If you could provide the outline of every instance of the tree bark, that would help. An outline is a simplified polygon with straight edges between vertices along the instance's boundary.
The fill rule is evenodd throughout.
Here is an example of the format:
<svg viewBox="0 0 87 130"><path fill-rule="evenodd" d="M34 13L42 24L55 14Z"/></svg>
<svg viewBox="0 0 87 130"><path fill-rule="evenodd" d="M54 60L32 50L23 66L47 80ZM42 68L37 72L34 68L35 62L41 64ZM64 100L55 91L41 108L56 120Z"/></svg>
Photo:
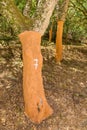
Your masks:
<svg viewBox="0 0 87 130"><path fill-rule="evenodd" d="M29 19L30 15L30 11L32 6L32 0L27 0L25 7L23 11L24 16L28 17Z"/></svg>
<svg viewBox="0 0 87 130"><path fill-rule="evenodd" d="M5 17L12 27L15 32L19 32L20 29L20 32L27 29L29 26L30 21L28 19L28 22L25 18L20 12L14 3L13 0L0 0L0 14Z"/></svg>
<svg viewBox="0 0 87 130"><path fill-rule="evenodd" d="M59 0L53 0L47 1L49 0L44 0L40 1L40 2L37 7L35 14L32 19L25 18L20 12L14 3L14 1L12 0L1 0L0 3L0 14L8 19L12 25L11 25L12 27L16 32L20 30L20 32L23 32L25 30L32 30L37 31L41 33L41 35L43 35L45 31L48 26L50 18L57 2Z"/></svg>
<svg viewBox="0 0 87 130"><path fill-rule="evenodd" d="M61 21L65 21L65 20L67 13L69 2L71 0L64 0L61 12L60 17L59 21L60 20Z"/></svg>
<svg viewBox="0 0 87 130"><path fill-rule="evenodd" d="M39 4L38 9L37 7L36 12L34 16L33 17L34 23L32 27L34 31L40 32L41 34L42 35L43 35L45 31L48 26L50 19L51 16L56 5L58 0L42 0L42 4Z"/></svg>

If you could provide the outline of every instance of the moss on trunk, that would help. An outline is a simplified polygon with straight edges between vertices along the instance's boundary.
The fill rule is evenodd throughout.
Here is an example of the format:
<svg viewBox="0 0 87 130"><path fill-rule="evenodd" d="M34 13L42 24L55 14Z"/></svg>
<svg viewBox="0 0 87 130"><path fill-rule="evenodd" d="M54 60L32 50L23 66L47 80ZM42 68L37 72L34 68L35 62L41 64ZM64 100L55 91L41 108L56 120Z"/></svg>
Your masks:
<svg viewBox="0 0 87 130"><path fill-rule="evenodd" d="M0 14L6 18L7 18L7 22L8 20L10 24L15 32L22 32L26 30L30 30L37 31L41 33L41 35L43 35L45 31L48 26L50 19L51 16L56 4L58 0L53 0L47 1L49 0L44 0L40 1L43 2L39 4L36 10L35 15L31 18L33 19L26 18L28 17L23 16L14 3L14 1L12 0L0 0Z"/></svg>
<svg viewBox="0 0 87 130"><path fill-rule="evenodd" d="M29 23L30 25L29 18L28 20L23 16L14 3L14 1L12 0L1 0L0 3L0 14L6 18L8 19L6 20L10 23L11 27L16 31L14 32L19 32L20 30L20 32L26 29L27 28L29 28Z"/></svg>

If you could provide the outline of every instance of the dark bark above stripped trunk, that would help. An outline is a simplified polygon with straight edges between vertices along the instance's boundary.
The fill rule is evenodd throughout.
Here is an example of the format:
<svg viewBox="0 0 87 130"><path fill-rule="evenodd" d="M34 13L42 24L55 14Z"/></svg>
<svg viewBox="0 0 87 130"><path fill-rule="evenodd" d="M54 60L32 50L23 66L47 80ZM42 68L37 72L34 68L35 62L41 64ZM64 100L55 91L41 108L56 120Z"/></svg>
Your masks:
<svg viewBox="0 0 87 130"><path fill-rule="evenodd" d="M22 32L26 30L32 30L37 31L41 33L41 35L43 35L45 31L48 26L50 18L57 2L59 0L53 0L47 1L49 0L44 0L40 1L37 7L35 14L32 19L24 18L26 17L22 15L14 3L14 1L12 0L0 0L0 14L6 18L7 18L8 21L10 21L12 27L15 31L19 31L20 28L20 32Z"/></svg>

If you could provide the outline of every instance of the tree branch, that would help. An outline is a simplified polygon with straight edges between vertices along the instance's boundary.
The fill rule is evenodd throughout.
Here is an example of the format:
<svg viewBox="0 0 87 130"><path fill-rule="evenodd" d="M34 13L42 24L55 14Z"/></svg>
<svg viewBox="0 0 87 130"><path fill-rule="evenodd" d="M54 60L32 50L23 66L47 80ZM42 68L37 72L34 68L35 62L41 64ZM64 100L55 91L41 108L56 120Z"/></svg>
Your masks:
<svg viewBox="0 0 87 130"><path fill-rule="evenodd" d="M23 11L24 16L28 17L29 19L29 16L32 4L32 0L27 0L25 7Z"/></svg>
<svg viewBox="0 0 87 130"><path fill-rule="evenodd" d="M31 28L32 29L35 31L37 31L41 33L41 35L43 35L45 31L48 26L50 19L51 16L56 5L58 1L59 0L42 0L41 2L43 3L41 4L37 7L35 15L33 17L34 24L33 25Z"/></svg>
<svg viewBox="0 0 87 130"><path fill-rule="evenodd" d="M71 0L64 0L63 4L62 5L62 9L61 13L60 20L65 21L66 16L68 8L69 2Z"/></svg>

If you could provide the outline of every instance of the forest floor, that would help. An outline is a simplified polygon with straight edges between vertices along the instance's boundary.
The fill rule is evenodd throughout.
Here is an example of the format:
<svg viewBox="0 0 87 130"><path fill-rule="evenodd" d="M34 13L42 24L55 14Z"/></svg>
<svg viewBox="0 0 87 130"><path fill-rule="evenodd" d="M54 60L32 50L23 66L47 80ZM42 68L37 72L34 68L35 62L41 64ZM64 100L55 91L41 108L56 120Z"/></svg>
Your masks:
<svg viewBox="0 0 87 130"><path fill-rule="evenodd" d="M10 47L9 49L5 47L0 46L0 130L87 130L87 45L81 46L64 46L63 57L61 64L56 63L55 60L55 49L54 45L50 45L52 46L45 47L41 47L43 57L44 61L43 66L43 78L46 97L49 103L52 107L54 111L53 115L38 125L31 123L31 122L24 114L24 103L23 99L22 82L22 71L23 65L20 54L21 54L21 47ZM11 51L12 48L12 53Z"/></svg>

